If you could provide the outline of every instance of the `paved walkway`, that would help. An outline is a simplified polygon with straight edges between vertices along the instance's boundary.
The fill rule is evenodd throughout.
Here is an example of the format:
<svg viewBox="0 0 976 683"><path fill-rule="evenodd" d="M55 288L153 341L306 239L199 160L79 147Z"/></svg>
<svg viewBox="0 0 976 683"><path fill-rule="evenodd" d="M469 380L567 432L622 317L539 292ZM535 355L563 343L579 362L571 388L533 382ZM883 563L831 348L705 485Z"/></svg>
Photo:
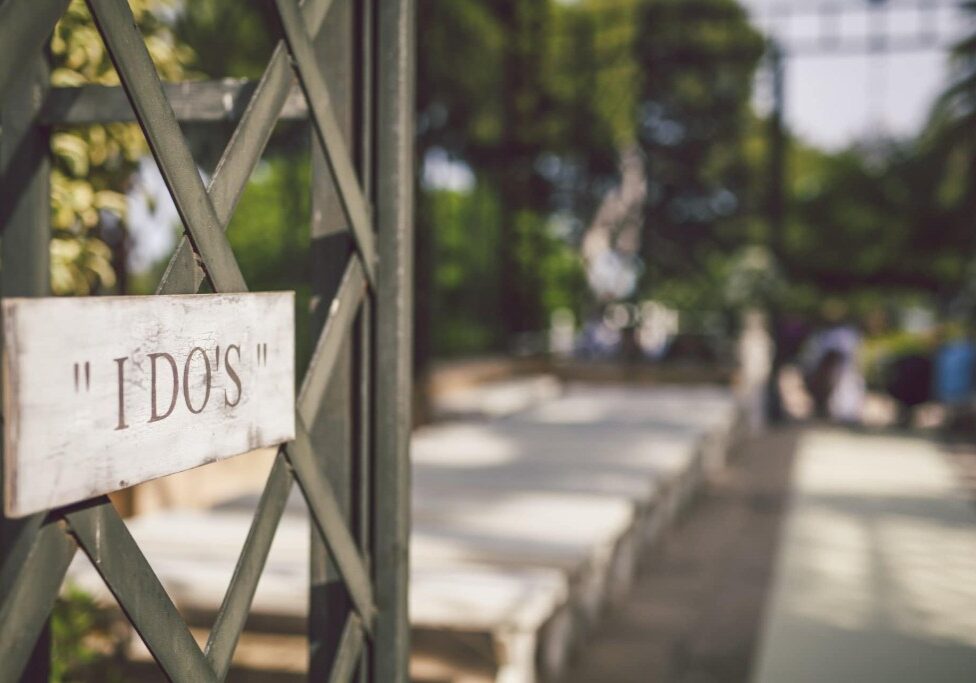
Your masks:
<svg viewBox="0 0 976 683"><path fill-rule="evenodd" d="M821 683L951 683L976 680L976 510L957 469L937 445L922 439L820 428L782 430L742 445L728 468L640 576L625 604L608 618L572 668L569 683L660 681L670 683Z"/></svg>
<svg viewBox="0 0 976 683"><path fill-rule="evenodd" d="M625 602L607 616L592 642L583 649L568 678L568 683L644 683L651 682L674 683L740 682L748 679L772 574L782 514L786 504L791 466L799 431L786 430L740 444L727 467L697 501L662 550L649 559Z"/></svg>
<svg viewBox="0 0 976 683"><path fill-rule="evenodd" d="M960 682L976 680L976 510L966 497L947 458L935 444L921 439L825 429L807 431L800 442L792 481L793 497L776 563L776 581L766 615L765 629L754 679L757 683L832 681L838 683Z"/></svg>

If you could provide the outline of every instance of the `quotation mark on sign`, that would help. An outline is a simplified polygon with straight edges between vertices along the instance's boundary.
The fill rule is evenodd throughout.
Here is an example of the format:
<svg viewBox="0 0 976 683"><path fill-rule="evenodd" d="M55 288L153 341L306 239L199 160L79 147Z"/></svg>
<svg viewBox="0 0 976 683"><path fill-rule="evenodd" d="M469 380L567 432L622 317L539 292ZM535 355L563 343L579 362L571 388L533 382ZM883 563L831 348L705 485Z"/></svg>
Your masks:
<svg viewBox="0 0 976 683"><path fill-rule="evenodd" d="M80 390L82 377L81 366L79 363L74 363L74 385L76 393ZM86 361L83 365L83 373L84 387L85 391L90 390L90 377L91 379L90 363Z"/></svg>
<svg viewBox="0 0 976 683"><path fill-rule="evenodd" d="M257 345L257 357L258 365L263 366L267 365L267 343L261 343Z"/></svg>

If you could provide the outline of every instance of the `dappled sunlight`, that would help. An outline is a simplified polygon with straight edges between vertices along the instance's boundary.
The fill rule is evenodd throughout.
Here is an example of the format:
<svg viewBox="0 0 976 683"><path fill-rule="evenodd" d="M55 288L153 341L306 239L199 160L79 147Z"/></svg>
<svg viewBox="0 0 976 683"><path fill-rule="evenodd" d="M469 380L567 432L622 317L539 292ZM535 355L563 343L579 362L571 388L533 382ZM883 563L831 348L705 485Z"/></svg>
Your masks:
<svg viewBox="0 0 976 683"><path fill-rule="evenodd" d="M873 618L872 584L873 580L870 553L870 538L868 532L856 521L844 514L818 509L807 515L793 527L790 548L794 554L783 569L784 572L797 572L796 584L788 597L790 609L797 614L840 628L854 630L868 626Z"/></svg>
<svg viewBox="0 0 976 683"><path fill-rule="evenodd" d="M945 519L917 517L902 510L883 512L885 500L876 506L878 511L867 516L857 513L864 501L850 502L840 497L834 507L828 499L819 499L794 523L784 572L797 572L796 582L788 599L795 614L838 628L854 630L875 628L879 625L919 638L954 641L976 647L976 584L971 580L976 573L976 547L972 526L959 526Z"/></svg>
<svg viewBox="0 0 976 683"><path fill-rule="evenodd" d="M414 519L429 525L484 535L498 535L528 543L561 544L583 547L596 542L600 539L624 531L631 522L633 514L632 507L623 499L613 499L583 494L564 494L539 492L499 494L465 490L462 495L447 494L443 496L428 491L414 506Z"/></svg>
<svg viewBox="0 0 976 683"><path fill-rule="evenodd" d="M799 474L806 479L805 492L818 495L849 495L862 497L865 505L871 500L890 495L913 498L942 497L947 494L953 497L953 475L947 464L941 462L942 457L935 445L922 439L905 436L851 432L838 429L814 431L805 436L801 444L801 453L816 452L816 458L802 458L798 464ZM872 473L869 478L862 476L868 469ZM913 482L911 487L905 487L905 480ZM863 451L861 445L865 445L871 450ZM919 457L920 449L927 457ZM932 465L932 457L939 465Z"/></svg>
<svg viewBox="0 0 976 683"><path fill-rule="evenodd" d="M422 446L415 455L414 462L458 468L480 467L505 464L515 459L518 451L516 442L512 438L492 431L489 425L478 423L445 426L437 430L429 429L418 430L415 438ZM463 443L465 448L458 448Z"/></svg>
<svg viewBox="0 0 976 683"><path fill-rule="evenodd" d="M790 599L797 613L840 628L871 628L879 624L919 638L947 639L976 646L976 552L976 516L966 502L953 496L952 472L933 445L917 439L876 436L860 436L840 431L812 433L803 440L797 474L804 482L787 557L790 564L784 571L797 570L800 578Z"/></svg>
<svg viewBox="0 0 976 683"><path fill-rule="evenodd" d="M422 568L414 572L410 602L411 613L422 618L428 628L451 623L459 612L467 615L469 628L482 627L503 621L522 628L538 628L556 606L565 599L567 591L566 580L560 572L542 569L526 569L518 572L515 581L511 571L488 567L456 567L437 570Z"/></svg>
<svg viewBox="0 0 976 683"><path fill-rule="evenodd" d="M883 561L889 568L889 588L884 598L889 601L895 628L904 633L926 638L950 641L976 647L976 559L975 521L968 527L951 527L937 522L893 516L879 522L877 530L878 547L882 548Z"/></svg>
<svg viewBox="0 0 976 683"><path fill-rule="evenodd" d="M843 680L859 671L858 680L970 680L976 657L976 509L959 494L949 464L936 444L920 438L817 428L802 438L793 477L794 496L778 559L773 600L769 603L757 680L774 682L817 663L819 680ZM815 680L805 675L796 680Z"/></svg>
<svg viewBox="0 0 976 683"><path fill-rule="evenodd" d="M725 392L720 388L698 386L690 387L672 386L660 394L616 386L612 387L587 387L585 391L575 391L571 386L566 396L556 401L547 402L527 412L527 417L536 422L555 424L588 424L635 425L646 424L648 420L670 422L676 426L703 424L715 418L715 410L720 413L730 409Z"/></svg>

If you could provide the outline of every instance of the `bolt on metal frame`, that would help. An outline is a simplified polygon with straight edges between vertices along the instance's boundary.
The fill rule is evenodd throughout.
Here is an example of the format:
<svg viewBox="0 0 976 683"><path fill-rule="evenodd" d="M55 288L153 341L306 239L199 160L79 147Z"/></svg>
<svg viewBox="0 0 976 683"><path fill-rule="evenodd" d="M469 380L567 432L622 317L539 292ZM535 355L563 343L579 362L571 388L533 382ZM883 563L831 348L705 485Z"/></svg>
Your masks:
<svg viewBox="0 0 976 683"><path fill-rule="evenodd" d="M49 289L49 137L51 125L136 120L140 125L186 229L157 290L161 294L193 294L207 281L217 293L248 290L224 231L279 118L310 118L312 125L312 214L313 286L320 333L296 400L296 439L280 447L206 646L201 649L107 496L18 520L0 519L0 681L47 678L47 622L75 550L84 551L166 675L174 681L217 681L225 679L293 482L297 481L313 519L309 626L311 679L406 681L408 649L407 602L412 252L414 0L275 0L283 35L259 81L161 84L126 0L86 0L119 75L122 87L50 88L44 49L68 0L3 0L0 11L0 296L44 296ZM236 129L205 187L179 122L237 120ZM344 53L333 62L321 57L332 43ZM332 99L338 79L353 90Z"/></svg>

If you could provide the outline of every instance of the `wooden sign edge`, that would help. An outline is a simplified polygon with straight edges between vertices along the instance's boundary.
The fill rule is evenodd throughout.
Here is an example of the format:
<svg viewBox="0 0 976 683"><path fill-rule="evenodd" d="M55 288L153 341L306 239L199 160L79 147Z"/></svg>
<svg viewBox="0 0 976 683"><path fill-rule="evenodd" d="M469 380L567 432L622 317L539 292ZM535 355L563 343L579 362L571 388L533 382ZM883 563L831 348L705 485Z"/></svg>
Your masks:
<svg viewBox="0 0 976 683"><path fill-rule="evenodd" d="M14 434L20 430L19 400L14 400L14 387L19 384L13 381L14 369L11 358L16 356L15 335L11 332L14 325L15 304L23 298L3 298L0 302L0 313L3 323L2 368L3 462L3 481L4 515L9 518L18 518L31 514L13 509L13 503L16 486L11 455L13 451Z"/></svg>

